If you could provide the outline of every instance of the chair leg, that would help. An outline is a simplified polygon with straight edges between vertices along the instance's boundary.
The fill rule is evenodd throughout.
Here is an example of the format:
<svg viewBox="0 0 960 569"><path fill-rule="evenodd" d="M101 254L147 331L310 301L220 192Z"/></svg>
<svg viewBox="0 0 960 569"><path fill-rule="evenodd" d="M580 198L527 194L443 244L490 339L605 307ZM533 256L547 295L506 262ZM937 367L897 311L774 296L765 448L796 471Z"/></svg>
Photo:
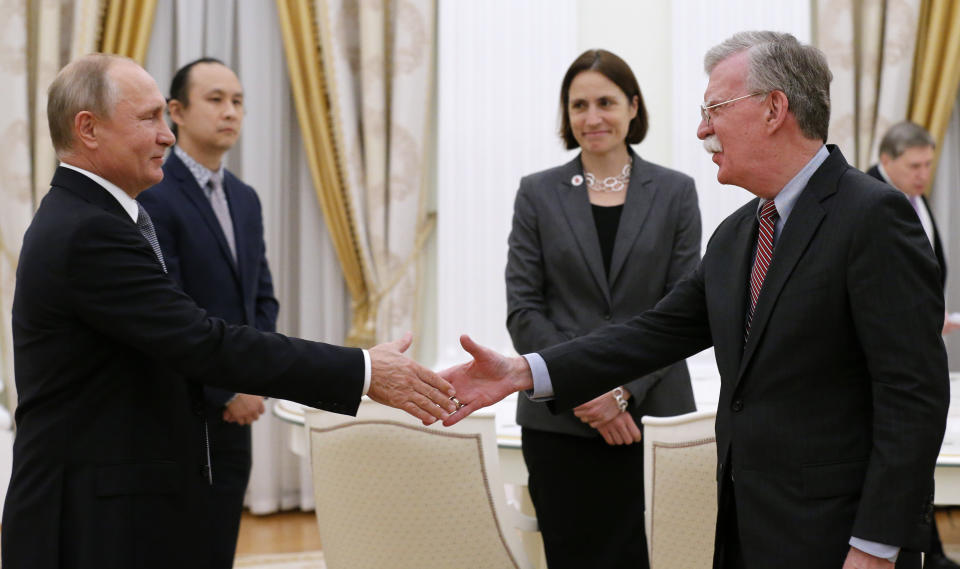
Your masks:
<svg viewBox="0 0 960 569"><path fill-rule="evenodd" d="M540 532L521 532L521 539L525 553L527 557L534 569L547 569L545 554L542 537ZM521 513L530 516L535 517L536 513L526 485L521 486L510 484L505 484L508 496L513 501L519 505Z"/></svg>

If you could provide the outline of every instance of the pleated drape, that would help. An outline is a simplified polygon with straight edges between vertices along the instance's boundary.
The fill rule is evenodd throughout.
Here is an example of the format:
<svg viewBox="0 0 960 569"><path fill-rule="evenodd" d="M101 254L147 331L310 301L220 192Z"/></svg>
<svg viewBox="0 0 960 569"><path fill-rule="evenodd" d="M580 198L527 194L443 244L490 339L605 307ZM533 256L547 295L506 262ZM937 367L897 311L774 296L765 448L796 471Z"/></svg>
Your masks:
<svg viewBox="0 0 960 569"><path fill-rule="evenodd" d="M937 150L939 154L960 85L960 3L953 0L924 0L922 4L909 110L909 119L927 128L937 142Z"/></svg>
<svg viewBox="0 0 960 569"><path fill-rule="evenodd" d="M427 212L426 192L433 138L432 127L436 42L434 33L436 9L434 0L313 0L336 152L343 190L352 206L349 213L355 232L366 283L368 312L354 317L354 328L363 330L373 342L391 341L411 329L417 336L424 245L435 226L435 216Z"/></svg>
<svg viewBox="0 0 960 569"><path fill-rule="evenodd" d="M141 64L144 63L156 8L156 0L107 0L105 16L98 51L127 56Z"/></svg>
<svg viewBox="0 0 960 569"><path fill-rule="evenodd" d="M328 99L327 82L323 66L313 4L308 0L277 0L278 10L294 99L306 154L315 189L352 299L352 323L346 342L351 345L368 347L375 342L374 307L371 301L370 273L361 248L359 236L353 221L354 204L344 186L338 160Z"/></svg>
<svg viewBox="0 0 960 569"><path fill-rule="evenodd" d="M27 0L16 0L7 4L8 11L4 22L0 22L0 46L0 81L3 85L3 91L0 95L0 185L0 275L0 379L3 385L0 396L12 414L16 405L16 394L14 380L11 316L16 270L23 234L33 215L30 134L31 124L30 101L30 67L32 60L28 46L28 29L30 18Z"/></svg>
<svg viewBox="0 0 960 569"><path fill-rule="evenodd" d="M57 161L50 139L46 112L48 87L62 66L79 56L97 50L96 38L102 23L104 0L12 0L1 24L0 81L4 87L0 115L0 209L0 375L5 387L4 396L11 412L15 409L17 399L13 376L10 316L17 263L23 234L30 221L34 209L46 193Z"/></svg>
<svg viewBox="0 0 960 569"><path fill-rule="evenodd" d="M834 77L831 87L831 116L828 141L840 146L847 159L863 170L875 163L880 140L889 127L905 118L907 113L921 0L817 0L815 4L817 13L816 45L824 51Z"/></svg>

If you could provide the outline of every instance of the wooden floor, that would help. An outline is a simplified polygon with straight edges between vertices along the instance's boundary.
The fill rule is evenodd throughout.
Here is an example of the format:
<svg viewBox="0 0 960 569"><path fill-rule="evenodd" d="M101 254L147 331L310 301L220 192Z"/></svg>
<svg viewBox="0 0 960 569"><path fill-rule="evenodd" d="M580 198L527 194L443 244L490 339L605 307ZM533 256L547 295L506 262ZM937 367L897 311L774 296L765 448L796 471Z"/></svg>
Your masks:
<svg viewBox="0 0 960 569"><path fill-rule="evenodd" d="M242 518L237 552L238 556L246 555L276 553L285 553L320 550L321 546L315 515L311 512L291 512L261 516L256 516L245 512ZM960 561L960 507L937 512L938 526L942 540L950 556Z"/></svg>
<svg viewBox="0 0 960 569"><path fill-rule="evenodd" d="M241 523L236 556L313 551L321 549L320 539L314 512L300 512L296 511L260 516L244 512Z"/></svg>
<svg viewBox="0 0 960 569"><path fill-rule="evenodd" d="M946 545L951 545L956 548L960 548L960 507L952 507L946 510L937 510L937 522L942 541Z"/></svg>

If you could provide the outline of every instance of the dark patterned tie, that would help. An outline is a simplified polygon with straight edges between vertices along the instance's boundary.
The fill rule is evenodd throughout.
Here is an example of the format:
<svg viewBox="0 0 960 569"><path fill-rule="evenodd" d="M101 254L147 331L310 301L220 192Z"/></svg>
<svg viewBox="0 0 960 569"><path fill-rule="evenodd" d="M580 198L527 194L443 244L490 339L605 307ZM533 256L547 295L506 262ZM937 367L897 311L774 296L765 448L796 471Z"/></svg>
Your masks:
<svg viewBox="0 0 960 569"><path fill-rule="evenodd" d="M761 209L756 253L750 279L750 304L745 327L744 341L748 340L752 319L754 315L758 298L764 282L765 277L774 253L774 242L775 224L779 217L774 201L770 199Z"/></svg>
<svg viewBox="0 0 960 569"><path fill-rule="evenodd" d="M136 224L140 232L152 248L162 268L164 273L168 273L152 221L149 215L143 206L137 201L139 213Z"/></svg>

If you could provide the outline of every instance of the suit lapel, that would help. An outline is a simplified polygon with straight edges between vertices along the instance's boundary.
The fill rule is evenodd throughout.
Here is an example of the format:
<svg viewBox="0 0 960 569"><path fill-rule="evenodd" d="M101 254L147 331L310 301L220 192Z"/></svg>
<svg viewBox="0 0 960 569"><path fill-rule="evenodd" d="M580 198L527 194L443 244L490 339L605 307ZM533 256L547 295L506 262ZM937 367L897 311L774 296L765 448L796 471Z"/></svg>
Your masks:
<svg viewBox="0 0 960 569"><path fill-rule="evenodd" d="M749 337L745 346L737 377L739 383L765 331L771 314L778 298L799 260L810 244L826 214L821 202L826 197L836 192L839 178L848 166L839 151L834 149L828 158L814 174L798 198L775 246L774 254L758 299Z"/></svg>
<svg viewBox="0 0 960 569"><path fill-rule="evenodd" d="M631 150L630 153L633 158L631 178L616 235L612 257L609 281L611 285L615 283L650 211L658 190L656 185L652 184L652 179L644 161Z"/></svg>
<svg viewBox="0 0 960 569"><path fill-rule="evenodd" d="M81 173L66 167L58 167L55 172L50 186L61 188L77 195L89 202L97 205L105 210L126 220L135 225L130 216L114 196L103 187L92 179Z"/></svg>
<svg viewBox="0 0 960 569"><path fill-rule="evenodd" d="M171 153L167 163L170 171L178 181L178 189L188 202L197 209L208 229L218 244L220 251L233 270L235 277L239 279L239 275L237 265L234 261L231 254L223 232L210 203L191 172L175 153Z"/></svg>
<svg viewBox="0 0 960 569"><path fill-rule="evenodd" d="M941 271L941 279L945 287L946 277L946 265L942 243L936 221L933 215L928 201L925 195L921 195L921 199L930 219L933 231L933 241L932 246L939 266Z"/></svg>
<svg viewBox="0 0 960 569"><path fill-rule="evenodd" d="M557 197L575 239L583 256L584 260L609 306L611 301L607 277L605 273L600 245L583 175L579 157L571 161L562 169L560 183L557 187ZM580 185L574 185L573 178L579 176Z"/></svg>

